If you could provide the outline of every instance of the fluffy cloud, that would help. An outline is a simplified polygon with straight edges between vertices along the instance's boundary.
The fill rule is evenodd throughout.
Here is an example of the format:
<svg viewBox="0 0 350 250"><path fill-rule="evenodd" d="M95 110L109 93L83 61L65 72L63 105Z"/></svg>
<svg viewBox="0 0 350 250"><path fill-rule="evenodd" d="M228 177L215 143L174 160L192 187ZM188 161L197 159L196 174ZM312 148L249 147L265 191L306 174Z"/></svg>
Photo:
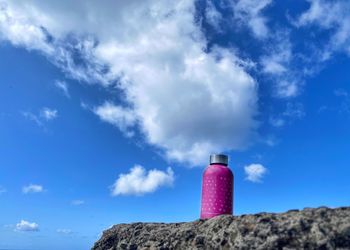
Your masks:
<svg viewBox="0 0 350 250"><path fill-rule="evenodd" d="M111 188L111 193L113 196L122 195L142 195L147 193L151 193L163 186L168 186L173 184L174 180L174 174L171 168L169 167L166 172L160 170L154 169L147 171L140 165L136 165L132 168L131 168L129 173L125 174L120 174L118 178L115 182Z"/></svg>
<svg viewBox="0 0 350 250"><path fill-rule="evenodd" d="M207 42L194 18L195 12L194 1L179 1L175 4L171 1L135 1L96 3L92 1L53 1L49 4L33 0L24 2L15 0L3 6L1 13L6 27L2 29L2 37L19 46L39 50L66 72L77 79L92 82L98 82L104 85L116 84L125 97L123 105L106 103L94 109L95 113L103 120L115 125L128 136L132 135L135 129L141 132L148 143L163 149L167 158L193 165L204 164L208 154L218 152L245 148L255 132L257 125L255 118L257 107L257 83L246 71L246 62L240 59L229 49L216 47L209 52L205 52ZM34 32L28 36L19 31L27 29L28 24ZM259 10L248 15L255 20ZM73 57L77 57L85 63L77 64ZM241 2L239 9L243 10L245 5Z"/></svg>
<svg viewBox="0 0 350 250"><path fill-rule="evenodd" d="M261 182L264 175L266 174L267 170L263 165L259 164L251 164L249 165L244 167L244 170L246 175L246 179L252 182L258 183L256 182Z"/></svg>
<svg viewBox="0 0 350 250"><path fill-rule="evenodd" d="M113 120L101 118L119 127L124 128L136 120L138 126L149 143L164 149L167 158L196 165L203 163L210 152L243 148L256 125L254 118L256 107L256 81L245 71L243 62L227 49L217 48L210 53L204 52L206 42L199 29L194 22L194 6L189 0L172 6L171 15L167 15L169 9L161 4L157 8L156 15L150 13L145 23L152 23L154 25L145 27L142 33L135 35L135 40L120 41L116 39L111 41L101 42L95 51L99 59L109 65L112 73L118 75L123 72L119 86L126 95L127 107L117 105L113 106L115 116ZM109 111L113 108L109 105Z"/></svg>
<svg viewBox="0 0 350 250"><path fill-rule="evenodd" d="M37 223L31 222L33 223L23 220L20 221L20 222L16 224L15 230L17 231L34 232L39 231L39 225Z"/></svg>
<svg viewBox="0 0 350 250"><path fill-rule="evenodd" d="M39 193L44 192L44 190L43 186L34 184L29 184L31 185L25 186L22 188L22 192L25 194L32 193Z"/></svg>
<svg viewBox="0 0 350 250"><path fill-rule="evenodd" d="M128 136L132 136L133 134L132 130L131 129L135 124L136 123L136 119L135 115L131 109L127 109L119 106L117 106L109 102L107 102L102 105L94 109L94 113L99 116L101 120L105 121L112 124L116 126L123 132Z"/></svg>
<svg viewBox="0 0 350 250"><path fill-rule="evenodd" d="M126 106L108 103L94 109L100 118L115 125L129 136L133 134L131 127L135 123L147 142L164 150L167 158L195 165L202 164L210 153L244 148L258 125L255 121L257 96L257 83L245 70L245 62L241 60L229 49L217 48L210 52L205 52L206 40L194 19L195 11L194 1L179 1L175 4L171 1L132 1L99 3L92 1L52 1L48 4L40 1L32 0L23 2L15 0L3 5L1 15L4 23L1 29L3 38L18 46L39 50L66 72L77 79L92 82L99 82L105 86L117 82L117 87L124 93ZM78 65L74 59L74 55L79 57L85 63ZM32 33L20 32L29 28Z"/></svg>

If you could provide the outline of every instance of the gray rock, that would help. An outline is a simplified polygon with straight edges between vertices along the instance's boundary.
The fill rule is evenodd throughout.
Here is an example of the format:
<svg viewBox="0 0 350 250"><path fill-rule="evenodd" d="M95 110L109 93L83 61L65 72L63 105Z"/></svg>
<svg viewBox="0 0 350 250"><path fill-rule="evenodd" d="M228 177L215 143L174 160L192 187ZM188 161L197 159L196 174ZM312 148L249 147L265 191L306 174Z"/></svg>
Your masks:
<svg viewBox="0 0 350 250"><path fill-rule="evenodd" d="M246 215L236 216L224 215L206 220L197 220L192 222L174 223L142 223L122 224L116 225L109 229L103 232L103 236L94 245L93 250L103 250L126 249L130 250L155 249L164 250L177 249L181 250L188 249L258 249L279 249L283 250L300 249L350 249L350 207L344 207L333 209L324 207L313 209L307 208L303 210L290 210L285 213L261 213L253 215Z"/></svg>

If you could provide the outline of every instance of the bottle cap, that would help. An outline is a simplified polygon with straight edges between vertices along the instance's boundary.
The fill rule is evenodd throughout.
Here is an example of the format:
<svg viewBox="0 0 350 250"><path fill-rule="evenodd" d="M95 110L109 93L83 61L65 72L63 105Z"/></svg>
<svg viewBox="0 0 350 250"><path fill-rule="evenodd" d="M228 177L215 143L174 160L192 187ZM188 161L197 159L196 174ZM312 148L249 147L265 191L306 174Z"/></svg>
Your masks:
<svg viewBox="0 0 350 250"><path fill-rule="evenodd" d="M222 164L227 166L228 164L228 156L223 154L214 154L210 155L210 164Z"/></svg>

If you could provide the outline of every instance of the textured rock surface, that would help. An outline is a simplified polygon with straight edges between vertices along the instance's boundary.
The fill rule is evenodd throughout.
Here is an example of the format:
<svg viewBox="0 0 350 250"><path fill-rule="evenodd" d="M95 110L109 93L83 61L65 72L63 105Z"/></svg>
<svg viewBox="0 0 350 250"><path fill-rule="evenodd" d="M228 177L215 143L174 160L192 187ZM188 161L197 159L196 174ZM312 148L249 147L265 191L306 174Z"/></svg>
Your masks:
<svg viewBox="0 0 350 250"><path fill-rule="evenodd" d="M197 220L192 222L178 223L142 223L122 224L116 225L104 232L100 240L95 243L94 250L137 249L248 249L350 249L350 207L345 207L334 209L323 207L315 209L307 208L300 211L294 210L279 214L271 213L261 213L253 215L232 216L228 215L219 216L208 220Z"/></svg>

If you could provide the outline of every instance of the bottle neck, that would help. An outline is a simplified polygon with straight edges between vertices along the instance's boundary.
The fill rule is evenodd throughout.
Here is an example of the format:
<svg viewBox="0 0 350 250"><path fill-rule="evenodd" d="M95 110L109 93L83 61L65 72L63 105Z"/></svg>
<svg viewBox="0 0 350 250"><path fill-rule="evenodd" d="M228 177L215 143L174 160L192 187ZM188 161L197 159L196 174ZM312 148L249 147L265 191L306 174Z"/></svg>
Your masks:
<svg viewBox="0 0 350 250"><path fill-rule="evenodd" d="M224 167L228 167L228 164L220 163L210 163L210 167L212 165L219 165Z"/></svg>

